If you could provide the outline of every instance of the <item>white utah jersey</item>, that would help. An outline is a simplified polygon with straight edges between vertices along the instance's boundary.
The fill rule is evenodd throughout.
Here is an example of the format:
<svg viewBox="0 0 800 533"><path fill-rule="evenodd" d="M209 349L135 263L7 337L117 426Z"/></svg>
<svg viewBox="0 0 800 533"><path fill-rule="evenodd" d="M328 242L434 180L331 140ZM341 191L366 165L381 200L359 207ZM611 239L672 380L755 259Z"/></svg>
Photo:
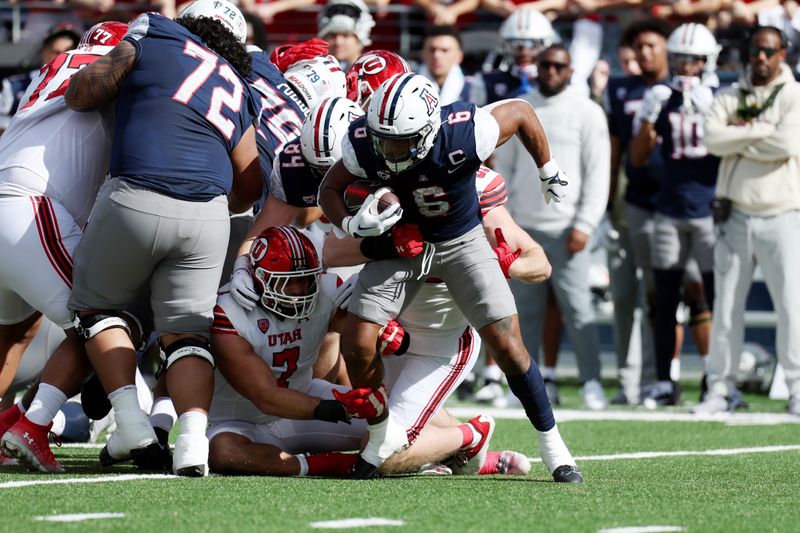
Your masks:
<svg viewBox="0 0 800 533"><path fill-rule="evenodd" d="M81 67L93 63L113 48L104 46L86 46L61 54L45 66L32 81L22 98L17 112L0 140L0 194L24 196L43 195L61 203L81 226L86 222L98 190L108 170L113 128L113 114L110 110L106 112L74 112L66 106L64 96L70 79Z"/></svg>
<svg viewBox="0 0 800 533"><path fill-rule="evenodd" d="M437 330L442 335L446 336L454 330L463 331L467 324L467 319L455 304L445 283L437 278L431 278L427 279L411 303L401 314L398 319L406 329L414 331L425 331L437 335L429 330ZM479 198L482 214L484 215L494 208L505 204L507 199L505 181L501 175L485 166L481 166L476 173L476 187Z"/></svg>
<svg viewBox="0 0 800 533"><path fill-rule="evenodd" d="M284 319L263 309L260 305L250 312L234 301L226 286L222 288L214 312L212 334L231 334L240 336L252 346L254 351L271 368L279 387L285 387L307 394L313 378L313 367L318 357L319 351L336 308L333 303L340 280L336 275L323 274L320 279L320 289L315 309L312 315L305 319ZM209 415L210 421L235 420L259 424L271 422L279 418L262 412L233 388L217 370L215 377L215 390Z"/></svg>

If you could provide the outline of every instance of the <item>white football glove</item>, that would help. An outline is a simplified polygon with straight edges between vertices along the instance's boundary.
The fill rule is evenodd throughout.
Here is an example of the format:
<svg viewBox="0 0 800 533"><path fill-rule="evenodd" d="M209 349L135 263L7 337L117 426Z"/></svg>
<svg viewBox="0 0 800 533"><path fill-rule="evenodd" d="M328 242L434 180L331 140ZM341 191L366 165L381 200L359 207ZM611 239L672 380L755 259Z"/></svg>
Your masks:
<svg viewBox="0 0 800 533"><path fill-rule="evenodd" d="M259 296L255 291L255 287L250 269L249 260L247 256L239 256L234 263L234 270L231 276L230 287L230 293L234 300L242 307L247 310L253 310L256 306L259 300Z"/></svg>
<svg viewBox="0 0 800 533"><path fill-rule="evenodd" d="M337 293L334 299L334 303L335 307L346 311L348 309L349 303L351 297L358 278L358 274L353 274L337 289Z"/></svg>
<svg viewBox="0 0 800 533"><path fill-rule="evenodd" d="M566 196L568 183L566 173L560 169L556 161L552 159L547 163L539 168L539 173L542 193L544 197L547 205L552 200L560 204Z"/></svg>
<svg viewBox="0 0 800 533"><path fill-rule="evenodd" d="M639 114L640 119L650 123L655 123L657 120L663 106L672 94L672 89L664 84L659 84L653 86L646 90L643 96L642 105Z"/></svg>
<svg viewBox="0 0 800 533"><path fill-rule="evenodd" d="M714 97L712 89L704 85L700 85L692 89L688 95L694 107L699 113L704 115L707 114L711 107Z"/></svg>
<svg viewBox="0 0 800 533"><path fill-rule="evenodd" d="M342 224L342 230L349 235L355 238L378 236L386 232L399 221L402 216L403 211L399 204L392 205L381 213L377 213L377 204L381 191L380 189L374 194L370 194L361 206L358 212L353 216L348 216L343 219Z"/></svg>

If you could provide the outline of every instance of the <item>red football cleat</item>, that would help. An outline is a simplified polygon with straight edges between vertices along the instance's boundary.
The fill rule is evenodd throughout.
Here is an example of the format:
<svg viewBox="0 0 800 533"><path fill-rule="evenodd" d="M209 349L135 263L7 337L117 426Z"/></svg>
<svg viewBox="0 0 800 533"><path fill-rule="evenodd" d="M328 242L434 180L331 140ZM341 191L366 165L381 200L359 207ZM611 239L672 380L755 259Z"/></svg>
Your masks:
<svg viewBox="0 0 800 533"><path fill-rule="evenodd" d="M48 433L52 425L44 426L33 423L23 416L3 435L0 441L0 447L3 451L4 455L15 458L32 470L36 470L47 473L58 472L64 472L64 470L51 451L48 440Z"/></svg>
<svg viewBox="0 0 800 533"><path fill-rule="evenodd" d="M478 415L467 422L479 433L481 437L479 441L473 445L460 451L457 455L451 467L453 474L460 475L478 474L486 459L490 442L495 426L495 421L490 415Z"/></svg>
<svg viewBox="0 0 800 533"><path fill-rule="evenodd" d="M8 431L22 416L22 414L17 404L15 404L10 408L0 412L0 437ZM0 457L3 453L2 448L0 448Z"/></svg>

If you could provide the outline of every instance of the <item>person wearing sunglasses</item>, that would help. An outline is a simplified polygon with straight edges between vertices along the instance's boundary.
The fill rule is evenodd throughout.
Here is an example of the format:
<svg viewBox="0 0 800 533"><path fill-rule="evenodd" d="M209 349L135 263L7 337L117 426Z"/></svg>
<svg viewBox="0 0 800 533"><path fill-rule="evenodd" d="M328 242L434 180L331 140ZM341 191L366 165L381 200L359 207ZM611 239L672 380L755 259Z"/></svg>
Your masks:
<svg viewBox="0 0 800 533"><path fill-rule="evenodd" d="M555 43L540 53L537 60L538 86L521 97L535 108L549 140L554 157L564 161L571 180L569 196L556 206L546 204L544 199L531 193L538 177L531 170L531 158L520 140L515 137L496 151L495 169L508 178L509 192L508 208L514 218L544 249L553 267L552 276L548 282L552 288L577 359L584 403L589 409L604 409L607 403L600 379L599 345L589 286L591 256L587 244L602 218L608 201L610 148L607 124L602 108L569 84L572 72L570 55L565 47ZM547 297L547 284L523 284L511 280L511 287L518 307L523 341L528 351L533 354L538 353L542 343L543 327ZM543 374L546 379L555 377L554 367L551 376Z"/></svg>
<svg viewBox="0 0 800 533"><path fill-rule="evenodd" d="M786 63L786 40L778 28L763 26L755 29L749 41L749 63L739 79L738 87L725 88L717 93L705 122L705 142L709 151L721 158L716 189L718 212L715 218L718 239L714 259L716 294L708 366L708 394L704 404L721 404L734 388L744 334L744 308L755 266L760 266L777 314L776 339L778 361L784 368L790 396L787 408L789 413L800 416L800 281L795 273L800 260L797 234L800 222L800 88Z"/></svg>

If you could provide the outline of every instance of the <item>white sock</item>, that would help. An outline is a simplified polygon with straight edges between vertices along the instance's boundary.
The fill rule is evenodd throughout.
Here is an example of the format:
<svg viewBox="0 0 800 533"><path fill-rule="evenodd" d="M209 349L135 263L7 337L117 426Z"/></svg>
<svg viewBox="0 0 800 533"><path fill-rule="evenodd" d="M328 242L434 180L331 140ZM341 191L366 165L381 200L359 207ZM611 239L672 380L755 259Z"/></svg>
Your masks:
<svg viewBox="0 0 800 533"><path fill-rule="evenodd" d="M544 380L556 381L556 372L555 367L541 367L541 373Z"/></svg>
<svg viewBox="0 0 800 533"><path fill-rule="evenodd" d="M170 397L165 396L157 398L153 404L149 417L151 425L155 428L160 428L169 433L174 425L177 418L177 414L175 410L174 405Z"/></svg>
<svg viewBox="0 0 800 533"><path fill-rule="evenodd" d="M560 466L565 465L569 465L576 466L576 463L559 433L557 426L555 426L550 430L545 432L537 431L539 438L539 446L542 459L551 474Z"/></svg>
<svg viewBox="0 0 800 533"><path fill-rule="evenodd" d="M178 420L180 427L180 435L196 435L205 436L207 427L207 415L198 411L189 411L179 416Z"/></svg>
<svg viewBox="0 0 800 533"><path fill-rule="evenodd" d="M703 363L703 367L704 373L707 375L709 373L709 369L710 359L707 355L702 355L700 356Z"/></svg>
<svg viewBox="0 0 800 533"><path fill-rule="evenodd" d="M114 409L118 413L128 411L140 411L136 386L131 384L119 388L108 395L108 398Z"/></svg>
<svg viewBox="0 0 800 533"><path fill-rule="evenodd" d="M26 413L25 417L32 422L39 425L45 426L49 425L67 399L66 395L56 387L45 383L41 383L34 399Z"/></svg>
<svg viewBox="0 0 800 533"><path fill-rule="evenodd" d="M678 382L680 379L680 375L681 365L680 358L672 358L670 365L670 379L675 382Z"/></svg>
<svg viewBox="0 0 800 533"><path fill-rule="evenodd" d="M61 436L65 427L66 423L66 418L63 411L59 410L56 414L53 420L53 425L50 430L57 436Z"/></svg>
<svg viewBox="0 0 800 533"><path fill-rule="evenodd" d="M306 477L308 474L308 463L304 454L297 454L293 456L298 460L300 467L300 471L298 475L300 477Z"/></svg>
<svg viewBox="0 0 800 533"><path fill-rule="evenodd" d="M503 377L503 373L498 365L487 365L484 369L482 374L484 379L488 381L500 382Z"/></svg>

